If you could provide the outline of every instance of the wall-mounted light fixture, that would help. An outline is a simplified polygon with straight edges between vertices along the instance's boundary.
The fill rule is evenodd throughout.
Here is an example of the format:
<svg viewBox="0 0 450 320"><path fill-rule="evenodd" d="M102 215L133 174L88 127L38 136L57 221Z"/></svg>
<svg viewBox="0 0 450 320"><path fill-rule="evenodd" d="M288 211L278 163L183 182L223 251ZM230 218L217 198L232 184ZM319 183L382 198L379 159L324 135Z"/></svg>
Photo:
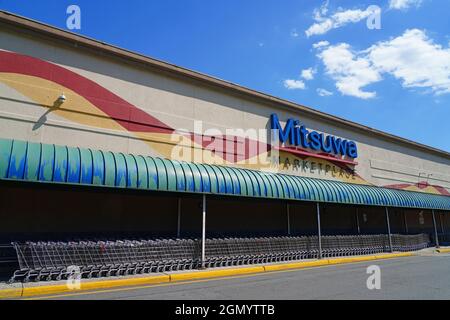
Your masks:
<svg viewBox="0 0 450 320"><path fill-rule="evenodd" d="M65 102L66 101L66 97L63 92L58 98L58 102L61 103Z"/></svg>

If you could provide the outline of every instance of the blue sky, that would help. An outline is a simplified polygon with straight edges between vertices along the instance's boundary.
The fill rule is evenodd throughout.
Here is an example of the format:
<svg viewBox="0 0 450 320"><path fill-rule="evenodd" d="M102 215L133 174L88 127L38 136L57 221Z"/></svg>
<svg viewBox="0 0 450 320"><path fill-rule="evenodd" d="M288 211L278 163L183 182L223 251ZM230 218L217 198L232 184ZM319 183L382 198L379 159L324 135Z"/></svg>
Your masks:
<svg viewBox="0 0 450 320"><path fill-rule="evenodd" d="M218 1L195 0L187 1L172 0L94 1L84 0L34 1L0 0L0 8L11 12L66 29L67 7L73 3L81 8L81 29L75 32L109 43L286 99L381 130L450 152L450 18L450 0L408 0L358 1L348 0L310 1L240 0ZM376 11L367 8L372 4L380 7L381 29L368 29L366 21L376 16Z"/></svg>

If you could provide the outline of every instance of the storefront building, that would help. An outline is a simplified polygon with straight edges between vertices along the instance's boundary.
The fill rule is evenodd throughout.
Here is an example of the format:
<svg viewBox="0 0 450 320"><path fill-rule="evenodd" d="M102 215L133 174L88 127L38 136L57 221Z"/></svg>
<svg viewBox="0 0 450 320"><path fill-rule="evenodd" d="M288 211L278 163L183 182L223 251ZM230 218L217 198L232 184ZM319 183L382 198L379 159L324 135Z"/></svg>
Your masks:
<svg viewBox="0 0 450 320"><path fill-rule="evenodd" d="M97 235L198 236L202 230L202 201L208 200L207 235L314 234L317 230L316 209L321 208L322 232L332 234L376 233L385 231L385 211L389 208L392 233L433 232L433 225L442 236L450 231L450 153L398 137L296 104L42 24L2 12L0 18L0 207L2 218L0 229L2 241L47 238L63 238L69 235Z"/></svg>

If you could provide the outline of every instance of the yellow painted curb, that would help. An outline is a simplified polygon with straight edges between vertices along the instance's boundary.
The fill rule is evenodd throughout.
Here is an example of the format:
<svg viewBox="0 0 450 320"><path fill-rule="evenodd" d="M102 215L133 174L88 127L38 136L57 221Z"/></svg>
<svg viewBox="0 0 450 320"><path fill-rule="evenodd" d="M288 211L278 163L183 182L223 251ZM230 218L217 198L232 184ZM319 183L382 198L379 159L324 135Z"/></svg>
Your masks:
<svg viewBox="0 0 450 320"><path fill-rule="evenodd" d="M108 280L87 282L81 282L81 289L70 289L65 285L60 284L56 285L44 285L40 286L24 287L22 293L22 288L12 289L0 290L0 298L12 298L27 297L41 295L57 294L62 293L70 292L87 290L104 289L117 287L132 286L152 284L163 283L170 281L169 275L160 275L156 276L146 277Z"/></svg>
<svg viewBox="0 0 450 320"><path fill-rule="evenodd" d="M327 260L329 265L342 264L356 262L360 262L374 260L378 258L375 256L365 256L363 257L355 257L337 258L329 259Z"/></svg>
<svg viewBox="0 0 450 320"><path fill-rule="evenodd" d="M396 253L382 255L377 255L339 258L279 264L229 269L222 269L186 272L167 275L162 275L121 279L81 282L81 289L73 290L62 284L52 285L33 286L29 287L0 290L0 298L15 298L55 294L87 290L105 289L109 288L155 284L190 280L212 278L251 274L292 269L299 269L304 268L366 261L401 257L414 256L412 252ZM450 252L450 249L439 249L443 252Z"/></svg>
<svg viewBox="0 0 450 320"><path fill-rule="evenodd" d="M260 273L265 271L264 266L259 266L257 267L247 267L231 269L209 270L201 271L197 271L186 273L180 273L170 274L170 282L181 281L199 279L219 277L233 276L243 274Z"/></svg>
<svg viewBox="0 0 450 320"><path fill-rule="evenodd" d="M82 290L87 290L102 289L118 287L143 285L152 284L162 283L171 281L168 275L157 275L159 276L143 277L135 278L119 279L98 281L86 282L81 282L81 288L76 290L77 291ZM25 287L23 291L23 297L26 297L40 295L45 295L58 293L71 292L76 291L74 290L69 288L65 285L50 285L46 286Z"/></svg>
<svg viewBox="0 0 450 320"><path fill-rule="evenodd" d="M413 256L415 253L408 252L406 253L395 253L383 255L378 255L360 256L354 257L336 258L319 260L302 262L281 264L264 266L266 271L274 271L290 269L297 269L311 267L329 265L344 264L348 263L369 261L374 260L394 258L400 257Z"/></svg>
<svg viewBox="0 0 450 320"><path fill-rule="evenodd" d="M22 297L26 297L39 295L43 295L59 293L63 293L73 291L75 290L71 290L65 285L47 285L43 286L39 286L29 287L24 287Z"/></svg>
<svg viewBox="0 0 450 320"><path fill-rule="evenodd" d="M450 253L450 248L445 248L441 249L437 249L436 251L439 253Z"/></svg>
<svg viewBox="0 0 450 320"><path fill-rule="evenodd" d="M315 261L310 261L302 262L290 263L282 264L268 265L264 266L265 271L275 271L291 269L297 269L310 267L328 265L328 261L326 260L317 260Z"/></svg>
<svg viewBox="0 0 450 320"><path fill-rule="evenodd" d="M117 279L104 281L88 282L82 284L82 290L88 290L108 288L122 286L128 286L143 285L161 283L169 282L170 279L169 275L160 275L156 276L146 277L141 277L122 279Z"/></svg>
<svg viewBox="0 0 450 320"><path fill-rule="evenodd" d="M402 253L394 253L386 255L378 255L377 254L376 259L387 259L401 257L405 257L414 256L415 254L411 252L406 252Z"/></svg>
<svg viewBox="0 0 450 320"><path fill-rule="evenodd" d="M16 288L12 289L6 289L0 290L0 299L17 298L21 297L22 293L22 288Z"/></svg>

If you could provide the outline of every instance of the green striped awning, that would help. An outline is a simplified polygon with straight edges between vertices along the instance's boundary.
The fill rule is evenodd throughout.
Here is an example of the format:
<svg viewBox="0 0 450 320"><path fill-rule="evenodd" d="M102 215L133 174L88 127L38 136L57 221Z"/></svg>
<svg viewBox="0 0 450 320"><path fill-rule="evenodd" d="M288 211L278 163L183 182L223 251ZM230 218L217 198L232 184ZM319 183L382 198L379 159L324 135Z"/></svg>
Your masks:
<svg viewBox="0 0 450 320"><path fill-rule="evenodd" d="M309 178L283 174L269 173L259 171L223 166L183 162L153 157L110 152L89 149L4 139L0 139L0 179L61 183L168 191L226 195L325 202L334 203L432 209L450 210L450 197L447 196L353 184L327 180Z"/></svg>

